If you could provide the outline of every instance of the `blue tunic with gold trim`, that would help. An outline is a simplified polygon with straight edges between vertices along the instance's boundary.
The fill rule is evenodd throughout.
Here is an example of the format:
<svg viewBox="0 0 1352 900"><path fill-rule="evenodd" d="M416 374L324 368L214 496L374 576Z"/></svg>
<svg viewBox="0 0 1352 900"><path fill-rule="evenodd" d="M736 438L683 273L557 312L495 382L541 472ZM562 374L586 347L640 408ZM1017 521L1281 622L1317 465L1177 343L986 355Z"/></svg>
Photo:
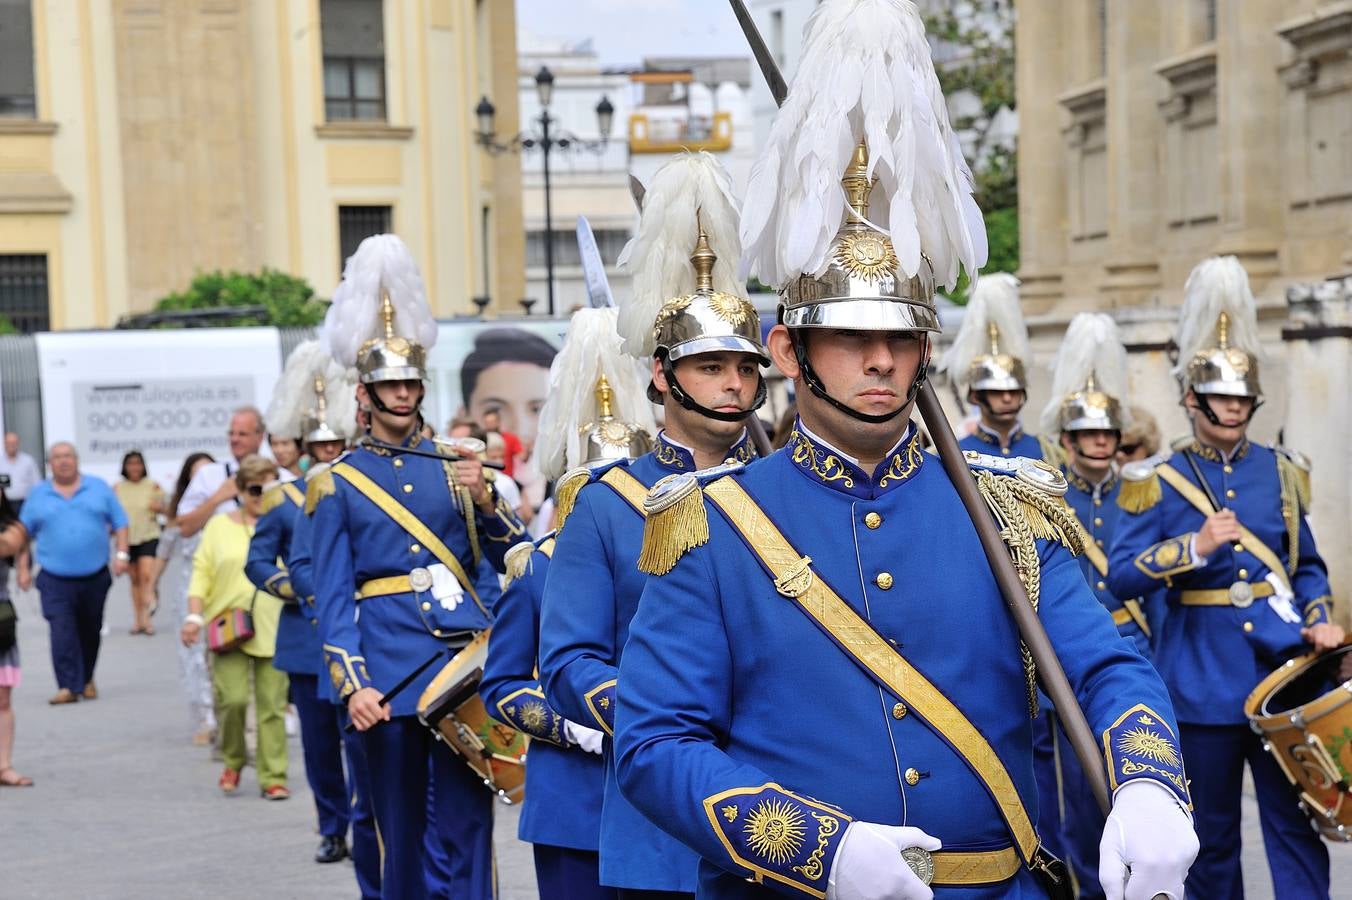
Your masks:
<svg viewBox="0 0 1352 900"><path fill-rule="evenodd" d="M1325 565L1318 553L1305 516L1305 474L1282 453L1244 440L1227 460L1217 450L1192 441L1138 480L1125 483L1118 502L1126 508L1111 545L1109 588L1126 595L1165 589L1169 607L1160 637L1155 663L1172 693L1180 721L1204 725L1244 724L1243 702L1253 687L1285 658L1305 647L1299 633L1302 626L1330 621L1331 593ZM1190 454L1203 474L1215 500L1231 510L1255 538L1220 547L1204 560L1194 558L1192 541L1207 515L1185 492L1209 509L1209 502L1184 454ZM1287 622L1273 606L1274 590L1267 578L1276 568L1296 597ZM1235 607L1228 594L1235 583L1250 584L1254 602L1246 607ZM1278 565L1271 568L1263 557L1270 554Z"/></svg>
<svg viewBox="0 0 1352 900"><path fill-rule="evenodd" d="M531 545L525 571L510 583L493 610L495 619L480 689L481 698L494 716L531 736L525 788L526 797L519 822L518 838L533 843L591 851L598 850L604 771L603 758L569 744L562 733L564 719L549 706L536 674L541 602L556 538L551 534Z"/></svg>
<svg viewBox="0 0 1352 900"><path fill-rule="evenodd" d="M1008 443L1004 444L999 433L978 421L975 431L958 442L961 450L1010 457L1053 460L1058 455L1050 444L1041 437L1029 434L1024 431L1021 424L1016 423L1008 439Z"/></svg>
<svg viewBox="0 0 1352 900"><path fill-rule="evenodd" d="M643 540L644 523L640 507L647 490L661 478L672 474L693 472L696 468L692 453L659 433L654 451L626 465L620 464L597 473L594 482L583 488L559 535L547 578L541 616L540 659L542 681L551 705L570 720L613 733L617 671L646 577L636 566ZM622 797L615 780L611 743L606 741L606 779L600 841L602 883L608 886L647 890L694 891L697 856L651 823ZM745 435L729 452L729 457L749 462L755 455ZM627 484L631 490L628 500L616 489Z"/></svg>
<svg viewBox="0 0 1352 900"><path fill-rule="evenodd" d="M305 480L300 479L271 487L264 498L265 511L259 518L251 541L244 573L257 588L272 594L283 601L272 664L279 670L293 674L320 675L323 669L319 637L311 616L300 600L301 595L286 565L292 543L295 518L304 505Z"/></svg>
<svg viewBox="0 0 1352 900"><path fill-rule="evenodd" d="M936 896L975 898L1043 895L1012 848L1017 827L1018 845L1031 853L1038 798L1032 769L1028 685L1017 634L968 516L941 466L924 454L913 429L871 475L799 427L784 450L727 479L743 489L799 555L796 571L776 579L753 547L767 544L764 531L742 532L718 503L706 499L709 541L682 556L669 573L648 580L621 665L616 747L620 787L639 808L701 854L700 897L756 898L769 892L822 897L841 838L851 819L916 826L940 838L951 857L937 860ZM1075 560L1059 542L1030 535L1023 550L1040 558L1039 612L1095 732L1101 735L1113 783L1152 777L1182 798L1187 796L1167 691L1146 661L1118 636L1109 615L1089 594ZM875 660L898 653L908 665L898 690L885 689L842 649L848 645ZM819 597L817 584L846 606L837 618L824 603L822 616L844 625L829 636L791 596ZM848 623L863 619L877 636L861 645L864 629ZM1006 774L1002 783L990 773L996 762ZM810 557L809 578L801 571L802 555ZM979 769L997 786L988 791Z"/></svg>
<svg viewBox="0 0 1352 900"><path fill-rule="evenodd" d="M443 647L489 626L491 618L485 601L471 588L478 571L467 522L452 491L449 460L360 448L345 455L323 474L310 478L306 506L312 509L311 553L324 652L330 674L342 700L357 689L370 686L386 691ZM477 531L484 558L501 571L506 550L524 534L524 526L495 493L496 509L486 516L475 507L470 519ZM418 537L376 504L378 499L390 504L396 513L422 525L447 548L461 571L460 593L412 584L411 573L444 565L426 539ZM414 715L420 693L439 671L433 666L389 704L392 716ZM415 435L408 446L422 443Z"/></svg>

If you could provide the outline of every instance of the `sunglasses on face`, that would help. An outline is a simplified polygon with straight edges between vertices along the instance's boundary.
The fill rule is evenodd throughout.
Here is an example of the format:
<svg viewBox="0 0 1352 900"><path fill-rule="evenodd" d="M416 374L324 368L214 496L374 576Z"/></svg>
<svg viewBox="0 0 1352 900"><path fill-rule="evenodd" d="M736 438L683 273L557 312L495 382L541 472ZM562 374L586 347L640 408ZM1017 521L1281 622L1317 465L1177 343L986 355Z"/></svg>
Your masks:
<svg viewBox="0 0 1352 900"><path fill-rule="evenodd" d="M1123 454L1129 456L1135 454L1140 448L1141 444L1123 444L1119 446L1118 451Z"/></svg>
<svg viewBox="0 0 1352 900"><path fill-rule="evenodd" d="M265 489L265 485L256 484L252 484L245 487L245 493L252 497L261 497Z"/></svg>

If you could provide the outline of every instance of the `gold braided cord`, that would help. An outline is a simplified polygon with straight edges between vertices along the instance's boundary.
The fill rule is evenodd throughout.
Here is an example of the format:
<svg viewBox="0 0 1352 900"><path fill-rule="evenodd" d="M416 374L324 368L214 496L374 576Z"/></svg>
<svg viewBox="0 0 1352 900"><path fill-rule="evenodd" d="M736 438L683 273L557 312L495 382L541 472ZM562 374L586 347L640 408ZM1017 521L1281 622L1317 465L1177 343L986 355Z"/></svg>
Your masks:
<svg viewBox="0 0 1352 900"><path fill-rule="evenodd" d="M1283 454L1277 452L1277 466L1279 478L1281 510L1287 533L1288 557L1286 566L1288 575L1294 576L1299 561L1300 541L1300 522L1303 510L1308 504L1308 473L1303 472ZM1306 480L1302 491L1302 474Z"/></svg>
<svg viewBox="0 0 1352 900"><path fill-rule="evenodd" d="M459 482L452 464L450 460L442 462L448 486L465 523L475 569L479 566L482 555L479 538L474 500L468 488Z"/></svg>

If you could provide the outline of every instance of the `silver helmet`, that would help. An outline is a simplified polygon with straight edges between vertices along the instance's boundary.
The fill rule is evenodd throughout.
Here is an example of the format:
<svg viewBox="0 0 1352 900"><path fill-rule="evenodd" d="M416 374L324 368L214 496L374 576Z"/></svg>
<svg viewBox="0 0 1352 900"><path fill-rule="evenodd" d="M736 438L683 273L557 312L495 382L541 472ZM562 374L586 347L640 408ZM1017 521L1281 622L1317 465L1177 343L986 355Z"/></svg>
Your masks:
<svg viewBox="0 0 1352 900"><path fill-rule="evenodd" d="M1179 365L1174 369L1184 392L1190 390L1200 395L1214 394L1253 398L1261 403L1262 391L1259 376L1259 347L1256 309L1247 274L1235 256L1209 258L1196 266L1186 282L1178 335Z"/></svg>

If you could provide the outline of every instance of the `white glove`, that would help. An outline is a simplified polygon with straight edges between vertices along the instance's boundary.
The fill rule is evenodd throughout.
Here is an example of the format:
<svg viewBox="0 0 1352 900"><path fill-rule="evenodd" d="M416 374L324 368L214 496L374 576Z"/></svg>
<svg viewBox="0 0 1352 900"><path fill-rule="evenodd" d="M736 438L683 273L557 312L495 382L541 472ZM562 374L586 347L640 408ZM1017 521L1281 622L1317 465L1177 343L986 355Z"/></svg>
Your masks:
<svg viewBox="0 0 1352 900"><path fill-rule="evenodd" d="M941 841L917 828L886 825L855 821L848 826L834 859L828 881L827 900L933 900L933 892L911 870L901 856L902 849L917 847L933 852L942 846Z"/></svg>
<svg viewBox="0 0 1352 900"><path fill-rule="evenodd" d="M1190 814L1173 793L1157 782L1144 779L1130 782L1117 790L1100 845L1099 879L1107 900L1148 900L1161 896L1176 900L1184 898L1184 881L1200 847Z"/></svg>
<svg viewBox="0 0 1352 900"><path fill-rule="evenodd" d="M563 732L566 740L571 743L576 745L586 752L596 754L602 754L603 748L604 735L601 731L577 724L569 720L565 720Z"/></svg>

